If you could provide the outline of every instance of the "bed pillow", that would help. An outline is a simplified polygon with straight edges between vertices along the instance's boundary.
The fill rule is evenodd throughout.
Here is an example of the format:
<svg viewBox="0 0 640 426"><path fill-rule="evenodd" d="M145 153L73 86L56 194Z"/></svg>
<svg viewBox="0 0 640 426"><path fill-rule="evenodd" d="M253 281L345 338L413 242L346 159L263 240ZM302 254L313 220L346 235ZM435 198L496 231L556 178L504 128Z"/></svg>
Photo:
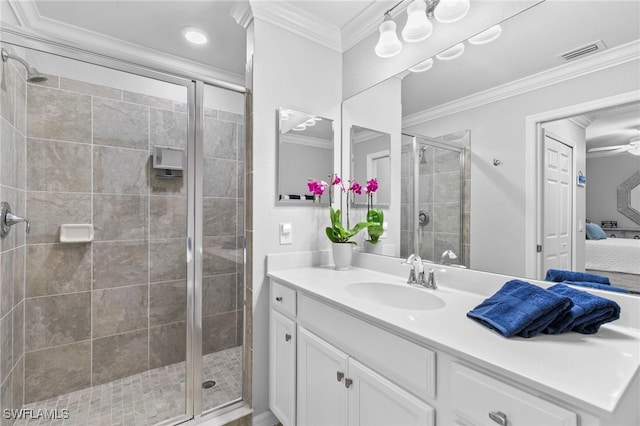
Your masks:
<svg viewBox="0 0 640 426"><path fill-rule="evenodd" d="M596 224L592 223L587 223L586 226L586 238L591 240L595 240L606 239L607 237L606 233Z"/></svg>

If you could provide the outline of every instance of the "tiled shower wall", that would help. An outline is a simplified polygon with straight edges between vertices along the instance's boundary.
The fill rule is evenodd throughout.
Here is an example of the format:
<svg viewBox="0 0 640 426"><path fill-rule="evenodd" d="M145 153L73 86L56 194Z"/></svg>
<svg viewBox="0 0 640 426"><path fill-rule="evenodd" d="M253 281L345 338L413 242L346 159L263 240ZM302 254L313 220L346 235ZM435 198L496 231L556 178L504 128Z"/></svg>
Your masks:
<svg viewBox="0 0 640 426"><path fill-rule="evenodd" d="M186 147L187 116L185 103L51 76L48 81L26 87L26 186L26 207L14 208L17 214L26 213L33 224L26 245L25 301L16 308L24 310L24 404L184 360L186 351L186 287L185 244L187 212L186 178L160 178L151 166L150 151L154 145ZM242 251L239 245L242 237L244 152L243 116L206 108L205 115L204 222L203 354L242 345ZM59 244L59 225L66 223L93 223L95 231L94 243ZM21 261L17 250L12 262Z"/></svg>
<svg viewBox="0 0 640 426"><path fill-rule="evenodd" d="M24 368L24 315L25 303L24 294L25 272L25 224L14 225L9 234L0 240L0 392L0 405L2 409L19 407L23 405ZM25 212L25 206L26 106L26 92L25 71L23 67L10 61L0 63L0 200L10 202L14 214L22 216ZM0 412L0 421L3 426L9 422Z"/></svg>

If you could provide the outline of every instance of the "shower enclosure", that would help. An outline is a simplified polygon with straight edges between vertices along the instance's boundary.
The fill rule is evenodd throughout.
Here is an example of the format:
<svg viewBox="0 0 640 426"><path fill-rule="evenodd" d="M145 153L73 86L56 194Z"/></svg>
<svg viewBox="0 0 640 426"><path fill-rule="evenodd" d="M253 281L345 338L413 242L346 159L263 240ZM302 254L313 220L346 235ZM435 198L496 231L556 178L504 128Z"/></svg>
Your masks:
<svg viewBox="0 0 640 426"><path fill-rule="evenodd" d="M22 222L14 224L0 242L0 365L2 424L31 424L36 415L40 425L64 417L65 424L126 425L175 424L210 411L225 411L242 404L244 340L244 93L76 52L73 59L2 42L8 56L1 69L0 198L11 206L12 213L29 220L30 233ZM26 71L35 65L47 78L31 82Z"/></svg>
<svg viewBox="0 0 640 426"><path fill-rule="evenodd" d="M401 199L402 212L401 229L401 256L405 258L412 253L417 253L422 259L438 263L442 261L443 253L451 249L457 258L445 260L450 263L469 266L469 225L470 215L469 190L470 186L469 161L470 157L469 140L469 131L433 138L406 134L402 134L401 169L402 188Z"/></svg>

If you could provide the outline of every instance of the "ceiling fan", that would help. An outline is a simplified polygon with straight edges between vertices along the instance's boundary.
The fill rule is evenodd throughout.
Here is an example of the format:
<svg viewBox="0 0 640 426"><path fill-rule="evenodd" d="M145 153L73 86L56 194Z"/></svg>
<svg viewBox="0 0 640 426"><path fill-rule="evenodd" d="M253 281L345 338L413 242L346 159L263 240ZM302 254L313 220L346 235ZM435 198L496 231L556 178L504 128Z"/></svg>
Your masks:
<svg viewBox="0 0 640 426"><path fill-rule="evenodd" d="M640 156L640 136L631 139L628 144L624 145L620 145L601 147L592 148L587 151L589 153L601 153L601 155L613 155L628 152L634 155Z"/></svg>

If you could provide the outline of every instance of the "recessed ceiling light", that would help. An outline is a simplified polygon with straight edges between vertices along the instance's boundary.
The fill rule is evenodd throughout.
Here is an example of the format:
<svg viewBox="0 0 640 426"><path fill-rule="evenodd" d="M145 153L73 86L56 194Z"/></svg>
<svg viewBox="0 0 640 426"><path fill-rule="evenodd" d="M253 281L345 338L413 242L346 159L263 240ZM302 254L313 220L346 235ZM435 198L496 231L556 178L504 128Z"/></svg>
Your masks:
<svg viewBox="0 0 640 426"><path fill-rule="evenodd" d="M207 35L203 30L193 27L186 27L181 30L181 33L185 39L192 43L200 45L207 43L208 39Z"/></svg>

